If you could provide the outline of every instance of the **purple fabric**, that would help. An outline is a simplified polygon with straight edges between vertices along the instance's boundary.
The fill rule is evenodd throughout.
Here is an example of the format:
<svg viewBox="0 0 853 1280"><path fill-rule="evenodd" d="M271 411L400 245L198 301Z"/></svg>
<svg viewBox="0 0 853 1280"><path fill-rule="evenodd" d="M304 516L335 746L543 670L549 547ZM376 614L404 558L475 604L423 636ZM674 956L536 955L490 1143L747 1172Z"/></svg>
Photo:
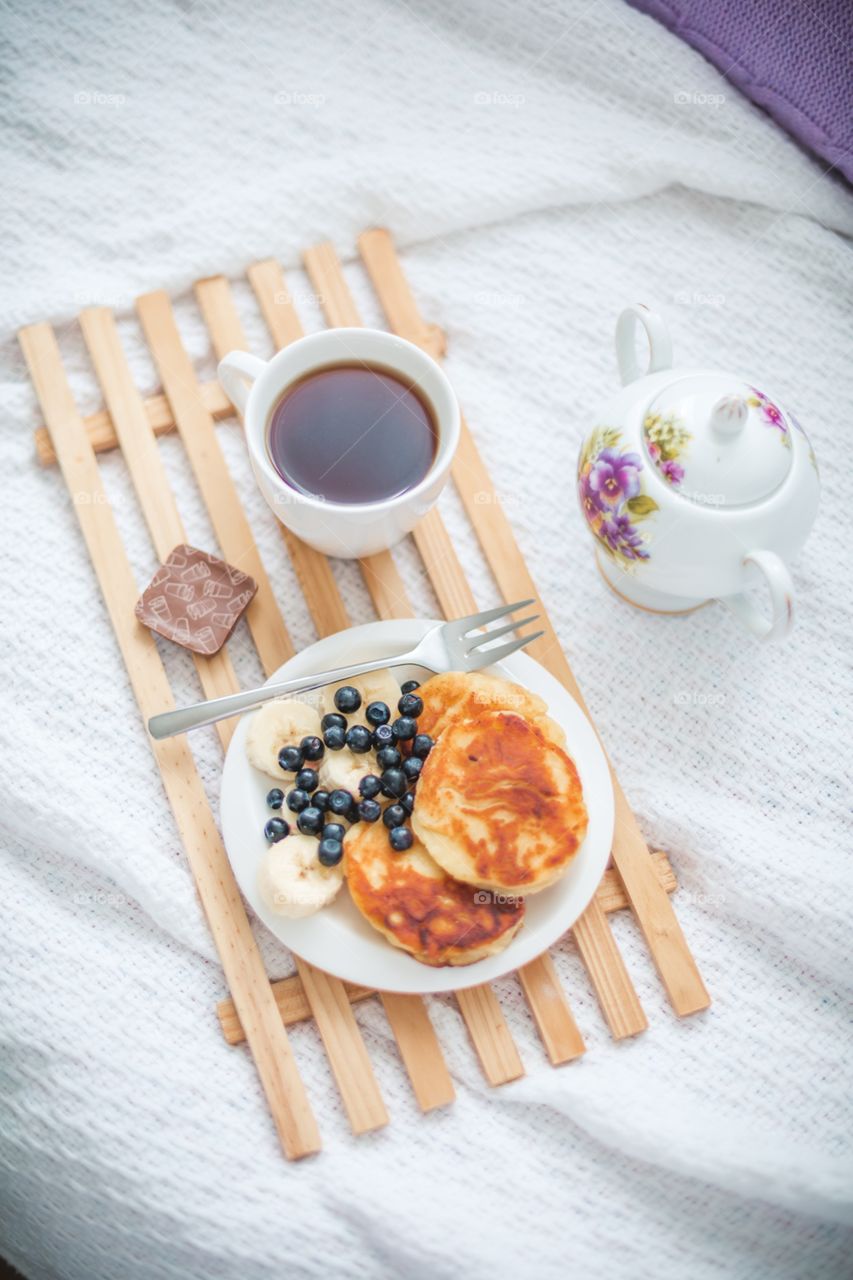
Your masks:
<svg viewBox="0 0 853 1280"><path fill-rule="evenodd" d="M635 7L660 21L714 63L726 78L765 110L798 140L853 182L853 0L628 0Z"/></svg>

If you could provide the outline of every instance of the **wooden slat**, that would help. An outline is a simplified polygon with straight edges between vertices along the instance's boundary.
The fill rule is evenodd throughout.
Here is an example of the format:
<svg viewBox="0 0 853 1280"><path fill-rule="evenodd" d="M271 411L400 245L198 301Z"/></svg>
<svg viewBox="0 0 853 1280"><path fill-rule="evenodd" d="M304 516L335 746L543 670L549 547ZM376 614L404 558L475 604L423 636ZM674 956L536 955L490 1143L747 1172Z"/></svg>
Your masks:
<svg viewBox="0 0 853 1280"><path fill-rule="evenodd" d="M177 738L151 744L232 996L253 1055L283 1147L289 1158L298 1158L320 1150L320 1136L256 943L186 739ZM68 385L53 331L46 323L22 329L19 338L69 492L89 494L91 501L75 508L143 718L174 706L169 683L151 634L137 623L133 611L137 596L137 587L99 476L97 464Z"/></svg>
<svg viewBox="0 0 853 1280"><path fill-rule="evenodd" d="M559 978L550 955L544 953L518 971L519 980L526 995L550 1061L555 1066L572 1060L585 1053L585 1044L567 1002L564 998ZM543 1010L547 1010L547 1016L542 1016Z"/></svg>
<svg viewBox="0 0 853 1280"><path fill-rule="evenodd" d="M269 674L293 655L293 648L229 471L216 436L213 420L200 398L194 369L178 332L170 300L164 291L157 291L137 298L137 311L150 349L172 407L176 422L224 558L254 578L258 584L258 590L245 615L264 669Z"/></svg>
<svg viewBox="0 0 853 1280"><path fill-rule="evenodd" d="M313 1015L302 981L297 973L290 977L272 982L270 986L283 1023L287 1026L311 1019ZM227 998L217 1004L216 1010L224 1038L229 1045L237 1045L245 1042L245 1034L233 1001ZM371 989L348 983L343 984L350 1003L356 1003L374 996L375 992Z"/></svg>
<svg viewBox="0 0 853 1280"><path fill-rule="evenodd" d="M248 270L248 277L277 350L282 348L303 335L303 330L292 302L281 268L276 260L268 259L253 264Z"/></svg>
<svg viewBox="0 0 853 1280"><path fill-rule="evenodd" d="M118 446L118 437L108 409L103 409L85 417L83 421L89 445L97 453L108 451ZM170 404L165 395L159 393L143 400L144 411L152 429L157 436L168 434L176 427ZM199 389L204 405L217 421L232 416L234 409L217 380L201 384ZM48 429L42 425L33 432L38 462L44 466L55 465L57 458Z"/></svg>
<svg viewBox="0 0 853 1280"><path fill-rule="evenodd" d="M80 323L89 352L158 557L164 561L175 546L186 541L186 535L140 394L133 381L112 314L107 308L88 308L80 315ZM227 649L223 647L218 654L208 657L192 653L205 697L212 698L223 696L237 688L237 682ZM223 746L227 748L237 720L225 720L215 726Z"/></svg>
<svg viewBox="0 0 853 1280"><path fill-rule="evenodd" d="M390 996L383 994L381 998L417 1100L424 1111L453 1102L455 1093L441 1048L422 1000L415 996ZM351 622L327 558L307 546L281 526L304 595L319 635L324 636L349 627ZM217 354L220 358L231 347L246 349L245 337L227 281L216 279L201 281L196 287L196 294ZM286 333L292 336L299 326L295 315L282 325L282 315L289 310L284 282L276 263L268 263L265 270L254 270L253 284L264 314L275 314L279 325L273 337Z"/></svg>
<svg viewBox="0 0 853 1280"><path fill-rule="evenodd" d="M602 1011L614 1038L620 1039L639 1034L647 1028L648 1023L604 913L595 897L572 930L575 940L585 959Z"/></svg>
<svg viewBox="0 0 853 1280"><path fill-rule="evenodd" d="M616 869L611 867L605 872L596 894L596 898L603 911L610 913L630 906L621 877ZM674 892L679 885L674 871L665 852L658 850L652 850L650 855L653 866L664 890L669 894Z"/></svg>
<svg viewBox="0 0 853 1280"><path fill-rule="evenodd" d="M413 535L443 612L449 618L476 612L477 604L438 509L434 509L417 525ZM305 253L305 265L314 287L323 299L324 314L332 325L361 323L359 313L346 284L337 256L330 245L319 245ZM565 994L557 984L564 1009L556 1013L555 987L542 966L535 965L527 975L523 988L538 1026L553 1023L552 1044L564 1043L567 1020L573 1020ZM382 585L391 557L386 555L384 559L373 557L364 563L365 580L380 616L383 610L392 607L394 616L411 616L412 611L402 583L395 570L388 584ZM468 1029L475 1036L482 1026L495 1023L499 1010L497 1000L490 988L488 997L482 996L482 1002L491 997L494 1006L488 1020L479 1019ZM482 1046L481 1056L495 1046L489 1037ZM473 1002L460 1003L463 1014L474 1009ZM494 1074L500 1067L496 1060L493 1064Z"/></svg>
<svg viewBox="0 0 853 1280"><path fill-rule="evenodd" d="M497 999L490 986L482 985L456 992L456 999L485 1076L490 1085L497 1086L524 1076L524 1066Z"/></svg>
<svg viewBox="0 0 853 1280"><path fill-rule="evenodd" d="M159 292L137 299L137 308L151 352L172 405L178 427L225 559L250 573L258 583L258 592L246 614L264 671L270 675L294 653L291 642L215 434L213 421L198 398L195 374L180 337L167 294ZM387 1124L388 1115L358 1027L338 980L321 975L297 958L298 968L353 1130L356 1134Z"/></svg>
<svg viewBox="0 0 853 1280"><path fill-rule="evenodd" d="M299 977L295 976L272 983L272 989L286 1026L310 1018L311 1011ZM596 900L603 911L610 912L628 908L629 904L621 879L615 869L610 868L605 874L596 893ZM245 1039L232 999L226 999L218 1004L217 1009L225 1039L232 1044L242 1043ZM665 853L661 851L652 851L651 858L663 886L669 894L678 887L675 874ZM356 985L344 983L350 1001L355 1002L376 994L371 990Z"/></svg>
<svg viewBox="0 0 853 1280"><path fill-rule="evenodd" d="M681 1016L706 1008L711 1002L672 906L650 866L648 848L614 772L613 777L616 807L616 827L612 853L632 906L674 1009ZM538 595L500 501L484 502L476 495L489 494L498 498L470 430L465 423L453 469L454 479L494 575L506 600ZM358 242L361 254L392 330L416 342L421 340L424 326L393 246L393 241L388 231L379 229L364 233ZM529 649L565 686L589 716L578 686L549 621L545 617L546 635ZM598 943L604 943L603 934L599 934ZM621 1008L620 1017L630 1011Z"/></svg>

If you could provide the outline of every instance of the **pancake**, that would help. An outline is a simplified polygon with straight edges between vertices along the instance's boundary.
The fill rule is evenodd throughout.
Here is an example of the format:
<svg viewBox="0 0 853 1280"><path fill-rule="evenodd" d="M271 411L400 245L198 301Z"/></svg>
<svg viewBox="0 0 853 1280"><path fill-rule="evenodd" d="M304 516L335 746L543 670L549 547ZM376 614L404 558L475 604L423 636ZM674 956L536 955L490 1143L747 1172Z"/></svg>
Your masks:
<svg viewBox="0 0 853 1280"><path fill-rule="evenodd" d="M479 720L490 712L511 711L538 725L546 736L560 746L565 748L565 735L561 727L547 715L547 705L542 698L518 684L481 672L467 673L452 671L433 676L417 690L424 703L424 709L418 720L418 730L436 739L453 723L462 720Z"/></svg>
<svg viewBox="0 0 853 1280"><path fill-rule="evenodd" d="M345 837L345 872L352 900L365 919L392 944L406 951L423 964L435 966L471 964L505 949L524 921L523 899L495 900L492 894L452 879L433 861L417 837L409 850L398 854L391 849L386 828L381 824L358 823Z"/></svg>
<svg viewBox="0 0 853 1280"><path fill-rule="evenodd" d="M431 855L452 878L506 893L535 893L555 882L567 868L584 837L588 819L578 772L567 753L543 734L542 729L514 712L492 711L470 721L454 720L440 735L425 763L417 788L412 827Z"/></svg>

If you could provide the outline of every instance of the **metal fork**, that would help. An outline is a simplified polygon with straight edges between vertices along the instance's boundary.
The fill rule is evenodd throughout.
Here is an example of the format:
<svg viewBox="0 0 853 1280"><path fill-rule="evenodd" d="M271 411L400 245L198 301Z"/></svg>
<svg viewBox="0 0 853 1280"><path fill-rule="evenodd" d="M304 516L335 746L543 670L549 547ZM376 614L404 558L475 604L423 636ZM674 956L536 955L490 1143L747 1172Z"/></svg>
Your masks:
<svg viewBox="0 0 853 1280"><path fill-rule="evenodd" d="M268 701L287 695L311 690L378 669L411 664L423 667L435 673L453 670L471 672L500 661L543 635L543 631L515 638L495 647L494 642L537 620L538 613L491 631L479 629L533 603L532 598L441 624L431 628L415 648L408 652L341 667L205 701L154 716L148 722L148 731L154 739L168 738L257 707Z"/></svg>

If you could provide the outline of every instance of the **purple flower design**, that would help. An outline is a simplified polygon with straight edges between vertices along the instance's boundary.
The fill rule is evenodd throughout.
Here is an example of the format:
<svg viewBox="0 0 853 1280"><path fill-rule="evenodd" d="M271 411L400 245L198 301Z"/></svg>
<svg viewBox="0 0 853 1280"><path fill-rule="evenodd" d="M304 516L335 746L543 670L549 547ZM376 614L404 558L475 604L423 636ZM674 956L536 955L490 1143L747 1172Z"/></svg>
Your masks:
<svg viewBox="0 0 853 1280"><path fill-rule="evenodd" d="M587 521L591 523L600 516L604 508L600 495L591 488L589 474L583 474L579 481L579 491L582 508Z"/></svg>
<svg viewBox="0 0 853 1280"><path fill-rule="evenodd" d="M683 466L673 459L665 460L661 465L660 469L664 477L673 485L680 485L684 478L685 473Z"/></svg>
<svg viewBox="0 0 853 1280"><path fill-rule="evenodd" d="M600 535L613 552L617 552L630 559L649 559L648 553L643 550L643 540L641 535L634 527L629 517L624 514L605 517L600 529Z"/></svg>
<svg viewBox="0 0 853 1280"><path fill-rule="evenodd" d="M639 473L642 467L642 461L638 454L634 453L621 454L616 448L605 448L598 456L591 469L588 478L588 484L591 492L597 496L600 502L611 508L619 507L623 503L640 493L640 482Z"/></svg>
<svg viewBox="0 0 853 1280"><path fill-rule="evenodd" d="M788 426L781 411L765 394L756 388L751 387L756 399L755 407L759 408L762 415L767 423L781 431L786 436L788 432Z"/></svg>

